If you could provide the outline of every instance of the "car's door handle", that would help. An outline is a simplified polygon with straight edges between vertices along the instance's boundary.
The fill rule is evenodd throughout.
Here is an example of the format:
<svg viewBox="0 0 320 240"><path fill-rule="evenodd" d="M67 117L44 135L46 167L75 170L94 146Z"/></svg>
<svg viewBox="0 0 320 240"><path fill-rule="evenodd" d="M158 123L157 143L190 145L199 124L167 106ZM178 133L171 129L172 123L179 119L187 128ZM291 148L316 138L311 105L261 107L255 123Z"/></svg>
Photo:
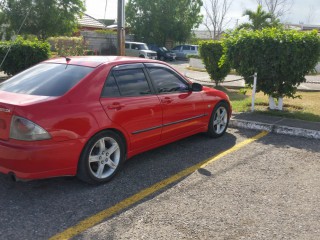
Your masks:
<svg viewBox="0 0 320 240"><path fill-rule="evenodd" d="M173 100L171 98L167 97L164 98L160 101L165 104L168 104L172 102Z"/></svg>
<svg viewBox="0 0 320 240"><path fill-rule="evenodd" d="M111 109L119 110L124 107L126 106L117 102L114 103L112 103L112 104L107 106L108 109L113 110Z"/></svg>

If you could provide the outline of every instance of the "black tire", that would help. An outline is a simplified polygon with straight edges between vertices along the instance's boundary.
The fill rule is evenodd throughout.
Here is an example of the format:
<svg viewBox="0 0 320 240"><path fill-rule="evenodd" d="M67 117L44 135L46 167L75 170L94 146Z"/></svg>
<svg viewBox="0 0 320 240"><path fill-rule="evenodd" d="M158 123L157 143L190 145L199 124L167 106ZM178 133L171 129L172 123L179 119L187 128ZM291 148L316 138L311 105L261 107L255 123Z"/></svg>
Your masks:
<svg viewBox="0 0 320 240"><path fill-rule="evenodd" d="M209 122L207 134L211 137L216 138L221 137L226 131L228 126L229 120L229 107L227 103L225 102L219 102L215 107L213 111L210 119Z"/></svg>
<svg viewBox="0 0 320 240"><path fill-rule="evenodd" d="M80 157L78 165L77 177L81 180L88 183L92 184L108 182L114 177L121 167L125 159L125 145L122 138L116 133L112 131L107 130L99 133L92 137L88 142L84 148Z"/></svg>

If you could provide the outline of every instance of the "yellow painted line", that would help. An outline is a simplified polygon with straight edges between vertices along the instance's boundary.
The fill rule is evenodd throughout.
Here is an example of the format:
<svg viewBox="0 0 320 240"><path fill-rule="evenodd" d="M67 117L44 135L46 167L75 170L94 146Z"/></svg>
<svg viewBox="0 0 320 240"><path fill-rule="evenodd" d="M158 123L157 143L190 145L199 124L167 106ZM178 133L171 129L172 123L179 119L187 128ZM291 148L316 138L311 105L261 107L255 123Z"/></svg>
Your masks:
<svg viewBox="0 0 320 240"><path fill-rule="evenodd" d="M213 162L231 153L236 151L249 144L267 135L269 133L264 131L251 138L241 142L228 150L221 153L211 158L207 159L176 174L155 184L124 200L111 207L100 212L90 217L85 219L74 226L69 228L62 232L50 238L49 240L64 239L69 239L83 232L101 222L105 219L125 209L143 199L177 181L184 177L189 175L199 169L204 167Z"/></svg>

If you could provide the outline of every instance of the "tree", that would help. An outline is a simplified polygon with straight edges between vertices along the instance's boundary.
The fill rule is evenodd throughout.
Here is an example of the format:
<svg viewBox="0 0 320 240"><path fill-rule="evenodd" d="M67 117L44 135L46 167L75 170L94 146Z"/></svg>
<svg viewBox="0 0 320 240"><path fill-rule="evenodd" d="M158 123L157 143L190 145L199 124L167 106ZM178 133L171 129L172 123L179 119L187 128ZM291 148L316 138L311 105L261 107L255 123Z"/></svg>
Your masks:
<svg viewBox="0 0 320 240"><path fill-rule="evenodd" d="M1 10L5 14L12 30L16 32L20 27L24 18L27 16L26 20L21 30L20 34L30 34L35 35L40 39L44 40L51 36L66 35L71 35L77 27L77 16L80 16L85 9L84 0L1 0L0 5Z"/></svg>
<svg viewBox="0 0 320 240"><path fill-rule="evenodd" d="M219 39L223 30L230 21L230 20L226 21L226 16L231 5L233 1L234 0L207 0L205 4L204 3L204 8L206 12L206 18L204 24L210 34L211 38L217 40L215 39Z"/></svg>
<svg viewBox="0 0 320 240"><path fill-rule="evenodd" d="M223 81L230 71L230 65L228 61L226 61L222 64L220 64L220 60L223 54L223 50L222 43L221 41L215 41L212 40L208 41L204 41L200 42L200 46L199 51L201 57L204 63L206 70L210 76L211 80L215 81L217 87L219 83Z"/></svg>
<svg viewBox="0 0 320 240"><path fill-rule="evenodd" d="M136 40L151 43L155 43L163 46L167 40L171 40L180 42L184 42L191 37L191 30L199 25L202 19L200 12L202 4L202 0L129 0L126 5L126 20L131 32L135 35Z"/></svg>
<svg viewBox="0 0 320 240"><path fill-rule="evenodd" d="M266 28L260 31L246 31L244 30L236 31L228 36L224 41L224 52L225 50L224 60L228 60L236 71L245 78L247 84L252 86L253 82L252 76L256 71L258 75L257 86L257 91L261 91L268 95L270 100L270 109L274 108L273 99L276 98L282 103L282 97L289 97L294 98L298 87L300 83L305 82L305 76L309 71L313 70L319 59L320 55L320 39L316 31L310 32L286 31L281 29L271 28ZM282 105L280 104L278 109L282 109Z"/></svg>
<svg viewBox="0 0 320 240"><path fill-rule="evenodd" d="M272 14L275 18L280 18L284 16L285 14L289 12L293 4L293 0L256 0L258 4L262 6L267 8L268 13Z"/></svg>
<svg viewBox="0 0 320 240"><path fill-rule="evenodd" d="M260 30L266 27L270 27L274 26L279 23L279 22L275 20L273 15L262 10L262 6L260 5L258 5L256 12L247 9L243 14L243 16L248 16L251 23L244 23L239 26L238 29L242 29L242 28L254 30Z"/></svg>

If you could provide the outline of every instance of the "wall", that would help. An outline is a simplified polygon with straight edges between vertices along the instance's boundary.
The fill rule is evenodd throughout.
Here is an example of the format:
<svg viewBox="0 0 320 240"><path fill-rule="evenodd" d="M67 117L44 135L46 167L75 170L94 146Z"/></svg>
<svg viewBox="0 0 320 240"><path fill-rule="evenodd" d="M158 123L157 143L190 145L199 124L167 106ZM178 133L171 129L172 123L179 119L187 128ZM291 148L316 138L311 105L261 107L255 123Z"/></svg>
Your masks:
<svg viewBox="0 0 320 240"><path fill-rule="evenodd" d="M96 54L101 55L116 55L117 53L117 34L108 34L100 33L89 31L81 31L80 34L85 40L88 44L88 49L93 50ZM130 41L134 40L132 35L126 35L126 40Z"/></svg>
<svg viewBox="0 0 320 240"><path fill-rule="evenodd" d="M205 67L202 61L202 59L192 58L190 58L189 61L189 66L193 68L204 70L205 70Z"/></svg>
<svg viewBox="0 0 320 240"><path fill-rule="evenodd" d="M315 69L317 73L320 73L320 62L316 65Z"/></svg>

